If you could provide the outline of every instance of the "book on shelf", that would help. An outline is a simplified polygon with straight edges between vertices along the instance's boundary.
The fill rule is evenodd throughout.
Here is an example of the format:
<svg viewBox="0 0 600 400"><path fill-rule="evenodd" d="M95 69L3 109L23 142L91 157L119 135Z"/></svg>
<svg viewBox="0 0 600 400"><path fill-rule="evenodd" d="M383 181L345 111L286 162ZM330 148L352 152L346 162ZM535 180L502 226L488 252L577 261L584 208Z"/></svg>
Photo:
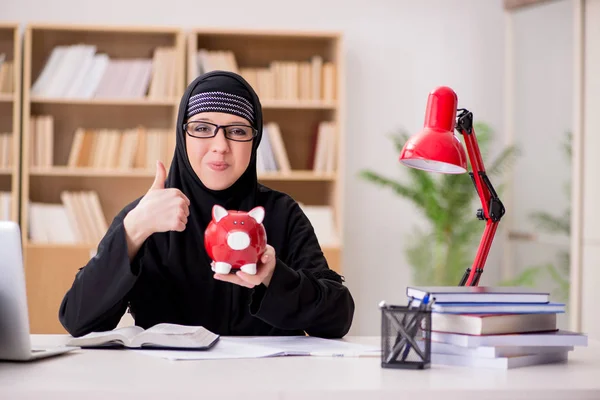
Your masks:
<svg viewBox="0 0 600 400"><path fill-rule="evenodd" d="M229 50L218 50L198 49L196 56L196 72L193 76L197 76L211 71L218 70L230 71L239 74L239 71L236 58L233 52Z"/></svg>
<svg viewBox="0 0 600 400"><path fill-rule="evenodd" d="M336 123L328 121L323 121L318 124L315 140L315 144L311 154L309 163L312 162L309 168L318 173L330 173L335 172L336 168L335 164L337 160L337 156L338 146L336 138Z"/></svg>
<svg viewBox="0 0 600 400"><path fill-rule="evenodd" d="M274 146L271 144L269 123L263 125L263 132L260 144L257 150L256 164L258 173L269 172L276 172L280 170L275 153ZM287 153L284 146L284 154L278 156L287 158ZM274 121L272 125L277 125ZM280 133L279 128L276 133Z"/></svg>
<svg viewBox="0 0 600 400"><path fill-rule="evenodd" d="M285 173L291 172L291 168L290 163L279 125L274 122L270 122L264 125L263 138L267 140L267 142L261 150L261 157L263 160L267 159L269 167L276 165L276 170ZM273 157L274 162L270 161ZM270 149L270 153L266 152Z"/></svg>
<svg viewBox="0 0 600 400"><path fill-rule="evenodd" d="M29 238L34 243L71 244L86 244L95 245L101 240L109 227L101 207L100 201L95 191L64 191L60 193L61 203L53 203L29 202Z"/></svg>
<svg viewBox="0 0 600 400"><path fill-rule="evenodd" d="M332 206L326 205L307 205L299 202L299 205L311 224L315 232L318 242L321 247L334 247L339 246L340 242L335 225L333 210Z"/></svg>
<svg viewBox="0 0 600 400"><path fill-rule="evenodd" d="M13 151L12 149L13 143L12 139L13 137L12 133L0 133L0 168L9 168L13 166Z"/></svg>
<svg viewBox="0 0 600 400"><path fill-rule="evenodd" d="M184 349L207 350L216 344L221 335L216 334L201 326L189 326L165 323L161 323L145 330L138 326L130 326L102 332L93 332L83 336L70 339L68 346L85 347L113 347L136 348L173 349Z"/></svg>
<svg viewBox="0 0 600 400"><path fill-rule="evenodd" d="M151 58L112 58L104 53L97 53L97 46L82 43L71 45L60 45L53 48L40 73L31 88L31 95L40 97L89 99L96 98L115 98L124 99L143 98L166 99L173 98L179 95L177 88L176 79L177 72L176 67L176 49L169 47L156 47Z"/></svg>
<svg viewBox="0 0 600 400"><path fill-rule="evenodd" d="M257 169L259 173L264 172L280 172L285 174L293 171L291 166L280 126L275 122L266 122L263 127L263 135L257 153ZM316 173L331 173L335 172L336 168L335 164L337 160L336 126L335 122L323 121L318 124L318 128L309 151L308 169Z"/></svg>
<svg viewBox="0 0 600 400"><path fill-rule="evenodd" d="M29 158L30 166L39 167L49 167L53 166L54 162L54 117L49 115L30 116L29 133Z"/></svg>
<svg viewBox="0 0 600 400"><path fill-rule="evenodd" d="M196 62L192 64L194 69L192 73L193 77L215 70L224 70L237 73L244 77L255 90L261 99L266 100L309 101L334 101L336 97L336 67L333 62L325 61L321 55L315 55L306 60L294 61L273 60L265 67L240 67L233 51L223 49L213 50L202 48L196 52Z"/></svg>
<svg viewBox="0 0 600 400"><path fill-rule="evenodd" d="M14 62L6 59L6 54L2 53L0 56L0 94L9 94L14 93L15 89L14 84L15 76L15 69Z"/></svg>
<svg viewBox="0 0 600 400"><path fill-rule="evenodd" d="M131 169L154 169L156 160L160 160L169 168L175 149L176 134L170 129L149 129L142 126L123 130L107 129L90 129L78 128L74 135L67 162L68 168L81 168L114 169L126 170Z"/></svg>
<svg viewBox="0 0 600 400"><path fill-rule="evenodd" d="M10 192L6 192L0 191L0 221L5 220L3 221L10 220L11 220L11 212L12 198L11 200L12 195Z"/></svg>

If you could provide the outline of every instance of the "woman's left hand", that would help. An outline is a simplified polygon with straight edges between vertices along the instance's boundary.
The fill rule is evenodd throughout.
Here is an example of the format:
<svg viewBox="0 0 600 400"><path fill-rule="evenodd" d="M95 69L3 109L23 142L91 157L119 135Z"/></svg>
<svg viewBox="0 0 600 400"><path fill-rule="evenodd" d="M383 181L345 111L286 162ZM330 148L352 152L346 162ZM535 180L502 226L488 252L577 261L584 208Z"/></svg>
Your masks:
<svg viewBox="0 0 600 400"><path fill-rule="evenodd" d="M238 271L234 274L214 274L215 279L236 284L242 286L250 288L261 284L261 283L268 287L271 279L273 275L276 263L276 258L275 249L268 244L265 251L257 264L257 271L255 275L251 275L243 272L244 271Z"/></svg>

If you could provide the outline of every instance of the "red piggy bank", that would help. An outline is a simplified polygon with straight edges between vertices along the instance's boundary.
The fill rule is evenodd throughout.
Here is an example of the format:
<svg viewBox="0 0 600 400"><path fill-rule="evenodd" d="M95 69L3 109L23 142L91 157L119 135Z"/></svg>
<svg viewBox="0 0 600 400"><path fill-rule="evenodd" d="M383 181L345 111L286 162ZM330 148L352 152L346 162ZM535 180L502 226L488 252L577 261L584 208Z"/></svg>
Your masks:
<svg viewBox="0 0 600 400"><path fill-rule="evenodd" d="M239 270L252 275L256 274L257 263L266 249L267 240L265 228L262 224L265 214L264 208L259 206L247 212L227 210L221 206L215 205L212 211L212 219L205 231L204 240L205 248L209 256L213 260L212 269L215 273L228 274L232 270Z"/></svg>

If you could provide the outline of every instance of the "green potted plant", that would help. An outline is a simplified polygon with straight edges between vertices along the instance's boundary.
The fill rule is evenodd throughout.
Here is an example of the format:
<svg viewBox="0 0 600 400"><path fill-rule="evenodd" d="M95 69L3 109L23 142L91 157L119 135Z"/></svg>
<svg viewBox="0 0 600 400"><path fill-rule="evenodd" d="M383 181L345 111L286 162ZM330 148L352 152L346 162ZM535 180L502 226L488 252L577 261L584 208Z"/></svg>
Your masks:
<svg viewBox="0 0 600 400"><path fill-rule="evenodd" d="M468 174L437 174L407 167L400 167L408 174L408 182L402 182L369 169L360 171L359 177L382 187L392 190L401 197L413 203L422 213L428 222L426 230L420 230L416 227L408 238L405 247L407 259L413 270L413 280L416 285L435 285L454 286L458 284L466 268L471 266L485 225L483 221L476 218L476 210L481 206L473 183ZM492 130L484 123L476 122L474 126L487 173L499 194L503 186L494 179L509 165L516 155L516 147L505 147L494 160L488 160L488 146L492 138ZM404 131L390 136L399 154L409 136Z"/></svg>

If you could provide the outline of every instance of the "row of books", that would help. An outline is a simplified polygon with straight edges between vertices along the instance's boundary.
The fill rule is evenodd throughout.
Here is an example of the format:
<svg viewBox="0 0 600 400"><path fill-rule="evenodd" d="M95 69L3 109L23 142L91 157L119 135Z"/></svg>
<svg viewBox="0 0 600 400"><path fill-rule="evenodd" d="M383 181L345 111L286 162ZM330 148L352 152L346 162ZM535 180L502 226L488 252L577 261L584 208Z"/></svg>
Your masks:
<svg viewBox="0 0 600 400"><path fill-rule="evenodd" d="M130 169L134 168L149 169L155 169L155 160L160 160L168 167L172 159L175 146L175 135L171 130L161 129L148 129L139 125L139 127L123 130L97 129L90 129L78 128L74 133L67 162L67 167L89 167L101 169ZM30 165L36 167L52 167L54 163L54 118L50 114L40 116L32 116L30 120L29 143L29 155ZM0 151L2 148L2 142L0 136Z"/></svg>
<svg viewBox="0 0 600 400"><path fill-rule="evenodd" d="M13 93L15 89L14 86L15 75L15 71L14 62L6 59L6 54L2 53L0 56L0 93L7 94Z"/></svg>
<svg viewBox="0 0 600 400"><path fill-rule="evenodd" d="M30 116L29 133L29 160L30 166L37 167L51 167L54 163L54 117L51 115Z"/></svg>
<svg viewBox="0 0 600 400"><path fill-rule="evenodd" d="M60 195L61 203L29 202L29 239L35 243L72 244L97 244L106 232L107 228L107 221L103 212L98 194L94 191L62 191ZM309 205L299 204L311 223L321 246L334 246L339 245L339 239L335 226L333 211L330 206ZM10 212L10 193L0 192L0 217L9 218Z"/></svg>
<svg viewBox="0 0 600 400"><path fill-rule="evenodd" d="M98 98L141 98L146 97L156 99L174 98L180 95L176 85L177 67L175 48L166 47L155 47L152 59L137 58L111 59L106 53L97 53L97 46L84 44L62 45L54 47L30 91L33 96L57 98L79 98L83 99Z"/></svg>
<svg viewBox="0 0 600 400"><path fill-rule="evenodd" d="M10 133L0 133L0 168L7 168L13 166L13 150L12 152L13 140L12 142L13 135Z"/></svg>
<svg viewBox="0 0 600 400"><path fill-rule="evenodd" d="M420 305L427 293L435 300L432 307L431 324L431 364L499 368L506 369L541 364L567 361L569 352L577 346L587 346L587 336L583 334L559 329L557 323L557 315L565 312L565 304L551 302L548 293L522 287L411 287L407 288L407 295L412 305Z"/></svg>
<svg viewBox="0 0 600 400"><path fill-rule="evenodd" d="M60 195L61 203L51 203L29 202L29 239L35 243L76 244L97 244L105 234L108 228L106 219L103 212L98 195L95 191L62 191Z"/></svg>
<svg viewBox="0 0 600 400"><path fill-rule="evenodd" d="M336 72L335 65L330 62L324 62L320 56L316 56L307 62L273 61L267 68L240 68L240 73L256 91L261 99L266 100L311 101L333 101L337 98L335 94L336 86Z"/></svg>
<svg viewBox="0 0 600 400"><path fill-rule="evenodd" d="M0 221L12 220L11 219L11 207L12 203L11 194L10 192L6 192L0 191Z"/></svg>
<svg viewBox="0 0 600 400"><path fill-rule="evenodd" d="M124 130L104 129L92 129L78 128L74 133L67 162L67 167L91 167L101 169L122 169L143 168L154 169L156 160L161 160L168 169L174 153L176 135L169 129L151 129L141 126ZM257 172L277 172L288 173L292 170L279 124L273 122L269 122L264 125L262 139L258 149L257 160ZM50 167L54 165L54 117L49 115L30 116L29 147L30 165L36 167ZM309 155L308 168L316 172L334 172L336 159L336 126L333 122L323 121L318 126ZM2 164L2 135L0 135L0 168Z"/></svg>
<svg viewBox="0 0 600 400"><path fill-rule="evenodd" d="M259 173L264 172L276 172L289 173L291 168L288 156L279 125L274 122L266 123L263 129L263 135L258 149L257 158L257 170ZM318 124L317 132L313 135L312 145L309 154L307 169L319 173L333 173L336 169L335 165L337 158L337 153L336 124L329 121L323 121Z"/></svg>
<svg viewBox="0 0 600 400"><path fill-rule="evenodd" d="M289 61L277 60L270 62L268 66L255 68L245 67L240 67L233 52L229 50L215 50L201 49L197 51L196 61L196 70L194 76L214 70L222 70L231 71L242 75L255 90L262 100L319 101L317 100L330 101L335 100L336 80L336 71L335 66L332 62L324 61L323 56L315 55L308 60L298 61Z"/></svg>
<svg viewBox="0 0 600 400"><path fill-rule="evenodd" d="M274 172L278 171L283 173L287 173L291 171L291 166L282 136L280 128L278 124L274 122L271 122L264 124L261 141L257 150L257 159L256 161L258 173L267 172Z"/></svg>
<svg viewBox="0 0 600 400"><path fill-rule="evenodd" d="M130 169L134 168L147 169L155 169L156 160L161 160L168 169L174 154L176 134L172 131L167 129L148 129L141 126L136 128L121 130L100 129L96 130L80 128L76 130L70 151L67 166L72 168L83 167L90 167L102 169Z"/></svg>

